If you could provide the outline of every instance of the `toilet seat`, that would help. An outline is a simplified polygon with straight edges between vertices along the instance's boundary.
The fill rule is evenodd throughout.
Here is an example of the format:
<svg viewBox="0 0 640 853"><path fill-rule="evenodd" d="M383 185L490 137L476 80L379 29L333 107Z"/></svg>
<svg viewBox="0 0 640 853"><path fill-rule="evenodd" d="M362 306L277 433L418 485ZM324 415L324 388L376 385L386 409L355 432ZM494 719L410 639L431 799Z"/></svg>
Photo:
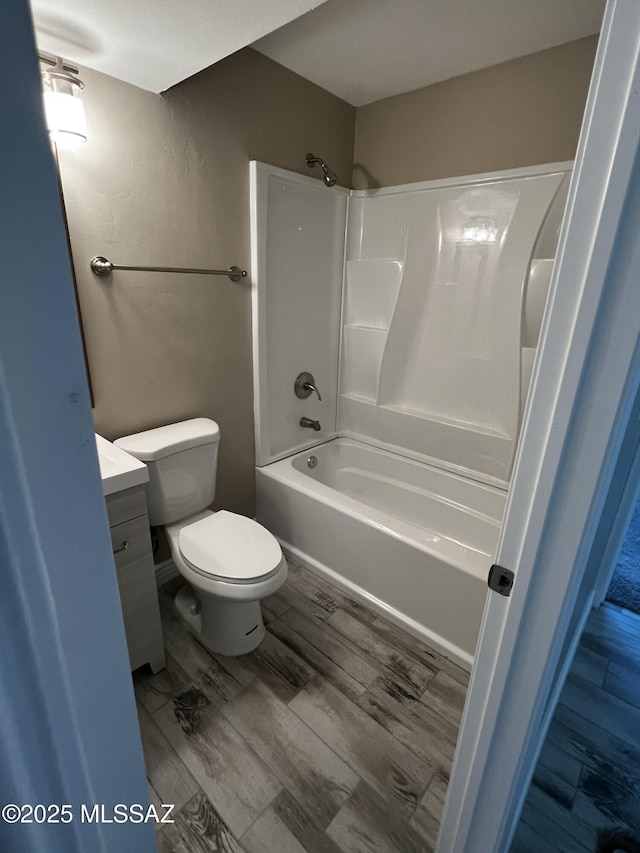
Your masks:
<svg viewBox="0 0 640 853"><path fill-rule="evenodd" d="M283 557L280 547L274 536L258 523L246 517L222 509L180 529L178 542L181 555L190 568L203 577L218 578L231 583L246 584L268 579L280 569Z"/></svg>

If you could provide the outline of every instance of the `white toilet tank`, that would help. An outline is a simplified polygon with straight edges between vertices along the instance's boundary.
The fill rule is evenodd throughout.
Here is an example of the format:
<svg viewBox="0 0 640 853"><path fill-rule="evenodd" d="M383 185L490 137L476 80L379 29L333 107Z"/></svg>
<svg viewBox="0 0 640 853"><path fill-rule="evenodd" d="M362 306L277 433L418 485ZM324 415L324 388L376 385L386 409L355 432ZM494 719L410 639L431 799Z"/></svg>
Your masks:
<svg viewBox="0 0 640 853"><path fill-rule="evenodd" d="M165 525L174 523L208 507L214 499L220 429L214 421L203 417L168 425L123 437L113 443L147 465L149 473L149 481L146 486L149 519L151 525Z"/></svg>

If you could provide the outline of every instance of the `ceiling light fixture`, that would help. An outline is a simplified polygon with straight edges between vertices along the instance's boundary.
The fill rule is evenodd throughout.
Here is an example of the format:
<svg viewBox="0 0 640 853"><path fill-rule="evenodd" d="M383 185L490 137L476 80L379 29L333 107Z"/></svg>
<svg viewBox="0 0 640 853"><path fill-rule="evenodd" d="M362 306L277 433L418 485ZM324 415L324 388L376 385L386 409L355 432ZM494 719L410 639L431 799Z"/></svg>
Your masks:
<svg viewBox="0 0 640 853"><path fill-rule="evenodd" d="M45 117L51 140L62 147L73 147L87 140L86 123L83 104L78 93L85 87L78 75L78 69L68 65L60 58L41 54L40 59L47 67L42 71L44 94Z"/></svg>

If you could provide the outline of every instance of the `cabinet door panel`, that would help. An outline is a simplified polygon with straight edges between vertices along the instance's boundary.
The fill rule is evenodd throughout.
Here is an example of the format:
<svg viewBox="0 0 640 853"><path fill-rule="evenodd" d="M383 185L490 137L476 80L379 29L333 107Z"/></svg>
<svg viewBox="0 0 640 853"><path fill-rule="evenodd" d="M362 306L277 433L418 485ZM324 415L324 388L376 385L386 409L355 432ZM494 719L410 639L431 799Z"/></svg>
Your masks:
<svg viewBox="0 0 640 853"><path fill-rule="evenodd" d="M164 665L161 625L150 539L148 518L146 514L110 528L130 661L132 670L148 662L155 672Z"/></svg>

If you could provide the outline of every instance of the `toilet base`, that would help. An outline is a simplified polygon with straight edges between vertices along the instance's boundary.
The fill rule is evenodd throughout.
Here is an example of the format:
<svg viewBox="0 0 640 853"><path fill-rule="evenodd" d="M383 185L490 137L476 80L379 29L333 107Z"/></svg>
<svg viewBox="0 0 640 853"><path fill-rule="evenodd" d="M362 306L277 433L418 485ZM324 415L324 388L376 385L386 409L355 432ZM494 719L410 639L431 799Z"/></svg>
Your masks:
<svg viewBox="0 0 640 853"><path fill-rule="evenodd" d="M174 610L178 619L209 651L226 656L238 656L250 653L260 644L265 635L265 630L259 601L228 601L196 592L191 585L185 584L178 592L174 600Z"/></svg>

